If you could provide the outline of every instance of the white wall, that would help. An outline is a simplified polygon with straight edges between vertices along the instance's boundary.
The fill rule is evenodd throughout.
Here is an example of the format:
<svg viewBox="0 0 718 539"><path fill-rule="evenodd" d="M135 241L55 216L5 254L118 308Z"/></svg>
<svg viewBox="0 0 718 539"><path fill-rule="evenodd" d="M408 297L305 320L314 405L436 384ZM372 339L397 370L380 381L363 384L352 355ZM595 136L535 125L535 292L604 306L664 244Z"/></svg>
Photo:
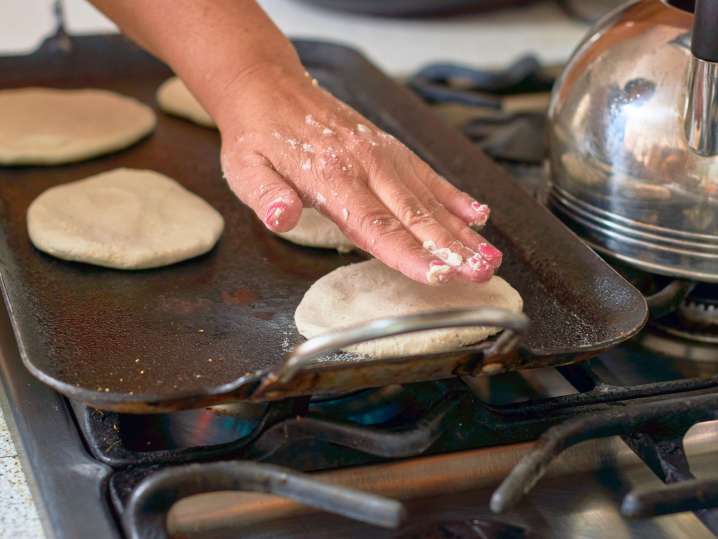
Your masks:
<svg viewBox="0 0 718 539"><path fill-rule="evenodd" d="M295 0L260 0L260 2L282 29L291 36L320 38L349 43L362 50L383 68L395 73L408 73L425 63L435 60L450 60L478 65L501 65L527 51L535 51L548 62L559 62L565 59L586 30L585 26L569 20L550 2L529 8L519 8L488 15L438 20L422 20L412 21L370 18L333 13L309 7ZM0 55L30 51L52 29L51 0L0 0ZM69 31L73 33L88 33L112 30L116 28L84 0L65 0Z"/></svg>

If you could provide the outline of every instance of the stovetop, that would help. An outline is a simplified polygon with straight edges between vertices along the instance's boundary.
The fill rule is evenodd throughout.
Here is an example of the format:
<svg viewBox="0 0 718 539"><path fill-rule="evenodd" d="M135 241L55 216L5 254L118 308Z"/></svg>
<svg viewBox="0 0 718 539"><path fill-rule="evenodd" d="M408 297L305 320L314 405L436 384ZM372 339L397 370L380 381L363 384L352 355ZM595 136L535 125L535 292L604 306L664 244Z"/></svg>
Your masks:
<svg viewBox="0 0 718 539"><path fill-rule="evenodd" d="M685 493L665 490L660 478L677 485L693 477L710 478L718 446L718 424L714 421L718 403L718 352L705 319L698 324L689 316L712 311L703 288L690 289L621 268L652 300L653 311L659 315L638 338L584 364L480 378L393 386L347 395L296 399L270 404L245 404L151 416L131 416L97 411L65 399L32 377L22 366L5 310L0 317L0 375L4 390L3 407L15 430L32 491L49 535L57 537L123 537L120 523L139 487L162 471L172 482L194 462L188 482L200 482L203 494L180 501L169 514L169 528L179 535L197 537L253 537L427 537L713 537L718 528L716 511L702 509ZM407 524L397 531L388 531L260 493L210 492L225 484L221 474L210 477L208 463L229 460L281 465L338 486L347 486L404 501L409 514ZM540 113L503 114L483 95L484 105L494 111L489 122L473 119L463 128L509 169L540 200L545 182L536 148L528 146L542 126ZM523 60L522 90L546 90L548 82L537 64ZM648 515L667 510L659 502L669 496L693 511L651 518L626 518L620 510ZM423 74L410 83L426 99L447 98L447 93ZM146 521L136 521L135 536L147 536ZM716 494L715 484L703 484L703 493ZM448 94L451 100L470 98L465 94Z"/></svg>

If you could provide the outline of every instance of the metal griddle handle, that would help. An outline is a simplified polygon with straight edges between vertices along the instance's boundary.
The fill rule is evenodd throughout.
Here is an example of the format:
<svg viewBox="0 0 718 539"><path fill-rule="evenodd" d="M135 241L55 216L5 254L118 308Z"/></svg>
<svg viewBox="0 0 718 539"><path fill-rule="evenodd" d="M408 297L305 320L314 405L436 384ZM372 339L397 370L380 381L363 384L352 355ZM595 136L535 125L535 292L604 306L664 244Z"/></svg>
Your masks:
<svg viewBox="0 0 718 539"><path fill-rule="evenodd" d="M55 22L55 27L53 31L41 44L39 48L68 53L72 48L72 40L66 29L66 20L64 6L64 0L53 0L53 4L52 9Z"/></svg>
<svg viewBox="0 0 718 539"><path fill-rule="evenodd" d="M476 309L463 309L432 312L380 319L338 330L332 331L308 340L298 346L290 353L282 366L270 376L269 380L287 383L299 372L315 364L318 357L337 351L347 347L376 339L435 329L481 326L499 327L505 330L498 339L489 345L470 349L484 351L485 358L511 351L517 344L519 335L524 333L528 327L529 319L523 314L497 308L485 308Z"/></svg>
<svg viewBox="0 0 718 539"><path fill-rule="evenodd" d="M132 539L168 539L167 516L172 506L180 499L197 494L220 491L239 490L273 494L288 498L299 503L385 528L398 528L407 515L404 506L398 501L341 486L329 484L281 467L245 461L229 461L204 464L196 464L167 468L144 479L133 492L124 515L123 522L126 534Z"/></svg>

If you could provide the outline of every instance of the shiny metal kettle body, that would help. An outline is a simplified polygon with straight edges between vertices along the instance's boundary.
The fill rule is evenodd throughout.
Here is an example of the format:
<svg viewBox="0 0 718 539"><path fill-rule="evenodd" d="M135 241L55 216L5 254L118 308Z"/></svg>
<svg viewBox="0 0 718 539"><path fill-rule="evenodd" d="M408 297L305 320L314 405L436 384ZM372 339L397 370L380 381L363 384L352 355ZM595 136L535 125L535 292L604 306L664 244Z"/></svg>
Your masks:
<svg viewBox="0 0 718 539"><path fill-rule="evenodd" d="M599 22L576 50L553 91L549 112L549 163L551 178L550 203L553 210L595 248L651 272L718 283L718 0L679 1L641 0L626 5Z"/></svg>

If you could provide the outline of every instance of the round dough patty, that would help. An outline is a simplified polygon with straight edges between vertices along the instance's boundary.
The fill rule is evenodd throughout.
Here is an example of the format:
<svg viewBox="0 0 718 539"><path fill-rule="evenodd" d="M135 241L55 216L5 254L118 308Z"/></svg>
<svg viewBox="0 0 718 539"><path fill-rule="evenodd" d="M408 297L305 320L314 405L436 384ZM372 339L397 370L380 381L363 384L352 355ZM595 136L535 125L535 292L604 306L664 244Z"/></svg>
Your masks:
<svg viewBox="0 0 718 539"><path fill-rule="evenodd" d="M156 117L151 109L134 99L104 90L94 89L67 90L47 88L24 88L0 91L0 165L49 165L80 161L128 147L152 131L156 123Z"/></svg>
<svg viewBox="0 0 718 539"><path fill-rule="evenodd" d="M355 247L352 241L347 238L334 222L313 208L304 208L300 217L298 224L291 230L287 232L277 233L280 237L299 245L313 247L335 249L342 253L352 251Z"/></svg>
<svg viewBox="0 0 718 539"><path fill-rule="evenodd" d="M212 118L190 92L182 80L177 77L172 77L161 84L157 91L156 98L160 107L164 112L184 118L206 127L216 128L216 124Z"/></svg>
<svg viewBox="0 0 718 539"><path fill-rule="evenodd" d="M457 281L440 286L419 284L375 259L338 268L320 279L306 292L295 313L295 322L299 332L305 337L310 338L332 330L376 319L431 311L486 306L502 308L517 312L522 310L523 302L518 292L500 277L495 276L489 281L481 284ZM433 330L380 339L346 348L360 355L378 358L448 352L470 344L479 342L500 331L496 328L478 327Z"/></svg>
<svg viewBox="0 0 718 539"><path fill-rule="evenodd" d="M212 248L222 233L224 222L222 216L204 200L187 190L175 181L155 171L120 168L81 180L48 189L31 203L27 216L28 231L32 242L38 249L62 259L82 262L119 269L140 269L164 266L203 254Z"/></svg>

